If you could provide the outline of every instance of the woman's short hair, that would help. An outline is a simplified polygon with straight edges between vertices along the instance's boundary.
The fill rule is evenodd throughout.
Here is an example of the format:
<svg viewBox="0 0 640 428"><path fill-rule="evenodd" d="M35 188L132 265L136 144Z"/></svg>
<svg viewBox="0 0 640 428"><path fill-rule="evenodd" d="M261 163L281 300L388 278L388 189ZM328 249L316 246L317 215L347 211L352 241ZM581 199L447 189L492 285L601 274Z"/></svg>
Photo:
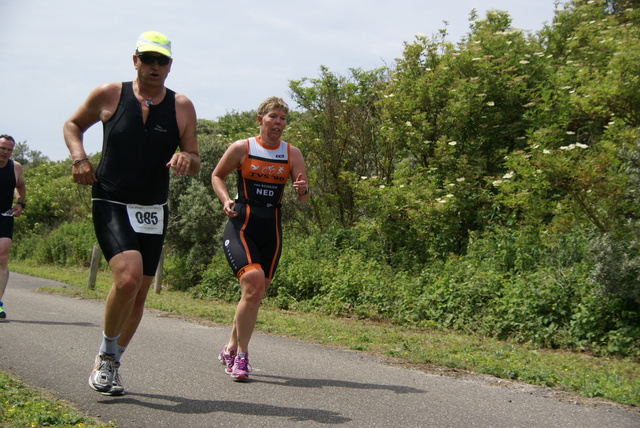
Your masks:
<svg viewBox="0 0 640 428"><path fill-rule="evenodd" d="M262 116L266 115L270 111L276 109L283 110L287 115L289 112L289 107L281 98L273 96L268 98L260 104L257 111L258 115Z"/></svg>

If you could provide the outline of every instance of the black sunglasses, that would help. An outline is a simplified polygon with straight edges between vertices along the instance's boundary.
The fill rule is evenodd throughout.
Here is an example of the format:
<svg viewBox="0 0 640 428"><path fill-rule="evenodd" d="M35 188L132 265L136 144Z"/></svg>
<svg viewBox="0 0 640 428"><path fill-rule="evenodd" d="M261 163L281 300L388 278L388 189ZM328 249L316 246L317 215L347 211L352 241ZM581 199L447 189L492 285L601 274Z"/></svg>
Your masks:
<svg viewBox="0 0 640 428"><path fill-rule="evenodd" d="M169 64L170 60L170 58L164 55L158 56L146 53L142 53L144 54L139 54L138 57L141 61L141 62L145 64L150 65L154 63L154 61L157 61L158 65L163 66L165 66Z"/></svg>

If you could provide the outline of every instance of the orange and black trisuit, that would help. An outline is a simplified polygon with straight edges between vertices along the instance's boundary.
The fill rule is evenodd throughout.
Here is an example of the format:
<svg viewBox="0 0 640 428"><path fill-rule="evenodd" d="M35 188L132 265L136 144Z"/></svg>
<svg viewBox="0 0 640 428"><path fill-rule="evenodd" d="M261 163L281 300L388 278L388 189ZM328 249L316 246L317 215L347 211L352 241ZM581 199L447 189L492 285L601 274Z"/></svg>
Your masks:
<svg viewBox="0 0 640 428"><path fill-rule="evenodd" d="M237 180L238 194L234 209L239 215L228 220L223 236L223 248L230 266L238 279L248 270L263 269L266 279L272 279L278 263L281 252L281 201L285 187L290 175L290 145L282 140L277 147L264 146L257 137L247 139L247 154L243 162L237 170Z"/></svg>

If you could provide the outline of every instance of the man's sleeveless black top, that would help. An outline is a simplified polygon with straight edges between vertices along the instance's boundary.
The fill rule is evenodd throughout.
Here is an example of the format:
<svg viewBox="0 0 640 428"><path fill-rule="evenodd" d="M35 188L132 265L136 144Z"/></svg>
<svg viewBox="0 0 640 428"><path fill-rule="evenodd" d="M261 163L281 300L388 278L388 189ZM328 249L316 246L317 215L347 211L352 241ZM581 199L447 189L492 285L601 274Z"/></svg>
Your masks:
<svg viewBox="0 0 640 428"><path fill-rule="evenodd" d="M143 123L141 106L133 91L132 82L123 82L121 94L117 109L113 115L104 125L104 133L101 159L96 170L98 180L93 186L92 197L125 203L146 205L161 204L167 202L169 186L169 169L166 165L178 147L180 138L176 117L175 100L175 92L168 89L161 103L150 106L146 123Z"/></svg>
<svg viewBox="0 0 640 428"><path fill-rule="evenodd" d="M12 208L13 204L14 191L16 186L16 180L13 160L8 159L6 166L0 169L0 212L4 212Z"/></svg>

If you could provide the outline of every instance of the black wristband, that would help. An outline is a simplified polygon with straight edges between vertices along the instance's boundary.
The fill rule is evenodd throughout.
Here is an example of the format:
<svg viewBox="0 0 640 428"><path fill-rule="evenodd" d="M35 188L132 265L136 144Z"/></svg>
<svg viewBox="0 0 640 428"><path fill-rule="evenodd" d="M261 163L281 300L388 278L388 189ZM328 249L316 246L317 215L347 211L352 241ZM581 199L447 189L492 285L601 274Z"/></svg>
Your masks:
<svg viewBox="0 0 640 428"><path fill-rule="evenodd" d="M23 209L26 208L26 204L24 202L20 201L19 201L15 203L17 204L15 205L21 205Z"/></svg>

